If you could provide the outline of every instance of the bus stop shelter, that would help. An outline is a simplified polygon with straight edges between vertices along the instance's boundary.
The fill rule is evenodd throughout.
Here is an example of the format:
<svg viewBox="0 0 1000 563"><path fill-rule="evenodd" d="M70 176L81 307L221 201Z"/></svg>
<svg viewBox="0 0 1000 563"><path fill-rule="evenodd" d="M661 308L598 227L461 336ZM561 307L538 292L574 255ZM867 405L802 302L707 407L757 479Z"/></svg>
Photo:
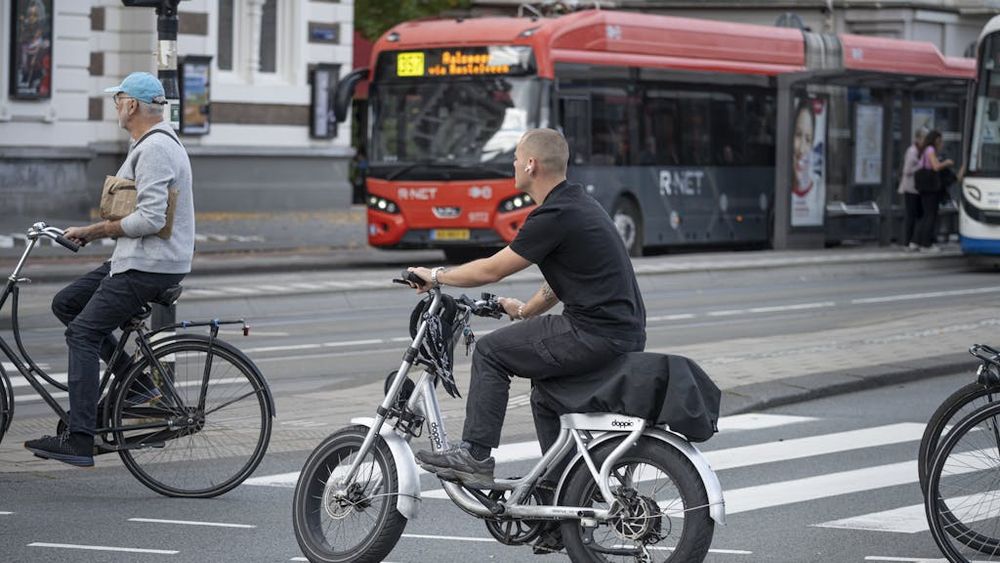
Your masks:
<svg viewBox="0 0 1000 563"><path fill-rule="evenodd" d="M777 114L774 219L772 239L775 249L823 247L827 241L826 227L830 217L824 212L823 227L792 227L792 202L794 135L796 98L829 87L863 88L871 91L871 102L882 106L881 167L880 180L875 191L875 206L867 209L879 215L878 238L880 244L889 245L894 229L893 203L897 198L894 172L901 167L902 151L895 149L893 131L899 131L900 147L906 148L911 141L913 99L924 92L959 100L963 118L968 89L975 72L974 64L970 60L943 57L935 50L931 53L916 53L904 60L899 60L897 51L888 49L879 52L877 39L857 36L843 36L843 63L837 68L815 69L777 75ZM826 169L836 166L851 166L853 162L832 162L827 160ZM853 119L847 119L853 142L857 142ZM900 110L898 123L894 123L897 102ZM854 105L848 107L849 117L854 117Z"/></svg>

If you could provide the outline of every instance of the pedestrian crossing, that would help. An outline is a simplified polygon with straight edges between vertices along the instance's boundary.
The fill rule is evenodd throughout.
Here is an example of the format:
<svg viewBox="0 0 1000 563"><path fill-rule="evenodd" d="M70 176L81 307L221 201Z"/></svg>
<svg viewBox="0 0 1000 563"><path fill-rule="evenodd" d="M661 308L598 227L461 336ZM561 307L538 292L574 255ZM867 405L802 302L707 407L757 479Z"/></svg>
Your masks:
<svg viewBox="0 0 1000 563"><path fill-rule="evenodd" d="M837 497L861 493L875 495L880 490L909 485L912 489L877 497L893 499L877 510L829 520L817 516L815 521L802 523L810 527L871 532L913 534L928 531L918 484L916 453L924 428L924 423L902 422L841 431L823 432L824 420L811 417L770 414L746 414L722 418L718 423L724 435L747 437L736 441L751 444L712 449L712 441L700 449L719 476L724 489L727 515L732 516L785 507L794 509ZM507 469L526 471L527 462L536 461L541 455L536 441L503 445L494 452L498 475L504 475ZM829 472L785 479L788 465L830 455L842 462ZM298 471L275 475L254 477L245 482L249 486L294 487L298 477ZM755 433L799 426L809 425L804 436L754 443ZM891 462L844 469L844 460L874 459L869 453L880 448L896 448L889 457L877 456L877 460ZM740 470L748 470L772 479L761 483L745 483L746 477L734 480L745 486L727 487L727 478ZM426 502L444 502L449 498L442 488L428 488L426 479L421 497ZM983 469L970 463L967 472ZM901 454L910 458L899 462Z"/></svg>

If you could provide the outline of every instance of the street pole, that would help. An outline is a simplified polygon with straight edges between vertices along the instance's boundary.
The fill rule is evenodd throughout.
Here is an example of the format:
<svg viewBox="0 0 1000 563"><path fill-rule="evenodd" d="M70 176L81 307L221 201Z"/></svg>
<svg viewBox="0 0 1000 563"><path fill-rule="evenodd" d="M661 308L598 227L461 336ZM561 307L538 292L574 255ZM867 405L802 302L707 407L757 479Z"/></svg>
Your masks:
<svg viewBox="0 0 1000 563"><path fill-rule="evenodd" d="M121 0L126 7L153 7L157 16L157 51L156 56L159 80L163 86L167 103L168 118L174 131L180 130L180 101L177 64L178 5L181 0ZM153 303L152 308L151 325L154 330L176 323L176 309L174 305L166 307ZM172 331L156 336L161 337L172 336Z"/></svg>

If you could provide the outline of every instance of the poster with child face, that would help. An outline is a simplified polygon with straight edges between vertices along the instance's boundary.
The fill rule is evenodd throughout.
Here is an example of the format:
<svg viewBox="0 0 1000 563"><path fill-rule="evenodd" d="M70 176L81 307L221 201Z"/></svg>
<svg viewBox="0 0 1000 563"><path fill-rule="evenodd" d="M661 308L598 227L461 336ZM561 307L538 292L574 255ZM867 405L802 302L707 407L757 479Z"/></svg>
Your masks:
<svg viewBox="0 0 1000 563"><path fill-rule="evenodd" d="M823 227L825 215L826 145L826 129L828 104L826 98L806 96L797 98L793 122L791 212L791 227Z"/></svg>

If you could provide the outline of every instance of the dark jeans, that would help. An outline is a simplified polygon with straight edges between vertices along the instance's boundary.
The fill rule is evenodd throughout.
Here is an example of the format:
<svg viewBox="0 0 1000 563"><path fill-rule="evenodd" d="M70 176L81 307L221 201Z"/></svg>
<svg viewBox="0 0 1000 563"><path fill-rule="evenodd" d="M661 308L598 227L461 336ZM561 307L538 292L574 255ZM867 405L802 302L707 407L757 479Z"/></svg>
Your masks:
<svg viewBox="0 0 1000 563"><path fill-rule="evenodd" d="M918 239L916 236L916 228L923 214L922 209L921 194L904 193L904 204L905 208L904 225L902 240L902 245L907 247L911 242L916 243Z"/></svg>
<svg viewBox="0 0 1000 563"><path fill-rule="evenodd" d="M110 263L106 263L72 283L57 294L53 300L52 311L67 327L65 334L69 349L68 382L70 405L70 431L93 435L96 430L97 407L100 378L99 357L109 361L117 343L113 331L141 310L142 306L158 296L164 289L178 284L184 278L184 274L158 274L132 270L113 276L109 275ZM111 369L117 374L124 374L129 359L125 358Z"/></svg>
<svg viewBox="0 0 1000 563"><path fill-rule="evenodd" d="M940 202L943 196L943 192L925 192L920 194L920 199L922 211L922 215L917 225L917 244L924 247L929 247L935 242L937 231L937 219Z"/></svg>
<svg viewBox="0 0 1000 563"><path fill-rule="evenodd" d="M515 375L539 381L549 378L566 377L588 372L627 352L642 351L645 342L634 343L596 336L575 329L566 317L558 315L545 315L507 326L478 339L472 361L471 383L468 395L463 439L494 448L499 445L502 427L508 400L511 377ZM544 405L536 405L533 399L533 412L537 435L544 453L560 433L558 417Z"/></svg>

